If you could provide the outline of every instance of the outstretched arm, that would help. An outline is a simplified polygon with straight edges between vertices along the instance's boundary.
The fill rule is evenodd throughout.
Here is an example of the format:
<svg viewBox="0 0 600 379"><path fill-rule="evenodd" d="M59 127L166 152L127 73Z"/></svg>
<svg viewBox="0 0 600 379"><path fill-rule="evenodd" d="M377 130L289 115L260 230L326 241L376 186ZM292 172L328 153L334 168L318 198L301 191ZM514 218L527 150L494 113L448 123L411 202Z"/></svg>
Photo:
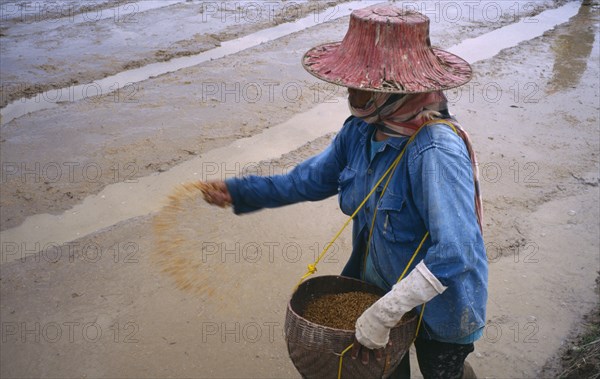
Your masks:
<svg viewBox="0 0 600 379"><path fill-rule="evenodd" d="M301 163L286 175L262 176L249 176L229 179L225 182L236 214L246 213L264 208L272 208L304 201L315 201L324 199L338 193L338 182L339 174L344 166L337 145L340 141L334 141L324 152Z"/></svg>
<svg viewBox="0 0 600 379"><path fill-rule="evenodd" d="M302 162L290 172L284 175L262 176L253 175L209 183L211 188L205 197L208 203L220 206L233 205L235 214L240 214L255 211L260 209L277 207L304 201L314 201L321 200L336 194L338 190L340 173L346 165L344 128L331 144L321 153Z"/></svg>

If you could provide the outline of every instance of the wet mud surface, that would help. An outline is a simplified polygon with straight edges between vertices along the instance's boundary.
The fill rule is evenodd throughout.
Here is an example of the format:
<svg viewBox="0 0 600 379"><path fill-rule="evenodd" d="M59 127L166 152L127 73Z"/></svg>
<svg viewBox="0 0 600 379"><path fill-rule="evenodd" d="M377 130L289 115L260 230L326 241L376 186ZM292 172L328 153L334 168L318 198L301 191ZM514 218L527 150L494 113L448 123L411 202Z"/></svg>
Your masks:
<svg viewBox="0 0 600 379"><path fill-rule="evenodd" d="M178 57L194 55L220 46L223 41L232 40L259 30L295 20L306 15L316 14L327 7L345 1L334 1L326 3L294 2L271 2L269 7L255 2L220 3L214 2L179 2L165 7L141 12L141 3L107 2L108 7L101 5L73 7L67 4L58 7L62 11L68 11L70 22L61 23L50 30L28 30L22 27L12 32L10 25L3 30L1 51L2 55L3 81L0 106L23 97L31 97L51 89L59 89L78 84L89 83L92 87L94 81L121 72L156 62L163 62ZM50 20L61 12L29 4L25 11L5 11L17 14L17 20ZM84 14L84 18L76 21L76 14ZM45 53L51 51L51 56Z"/></svg>
<svg viewBox="0 0 600 379"><path fill-rule="evenodd" d="M311 46L343 38L348 21L347 17L312 27L309 33L296 33L227 57L144 81L104 96L92 98L26 116L3 126L0 158L9 165L8 171L16 174L7 176L2 192L7 195L0 197L2 229L18 225L28 215L47 212L54 213L66 210L90 193L96 193L105 186L163 171L213 148L223 146L238 138L255 134L317 104L334 101L345 96L344 89L317 80L299 69L300 58ZM463 25L442 17L432 24L432 40L442 47L451 47L465 38L472 38L515 20L511 10L501 14L496 23L485 23L480 10ZM35 180L23 180L23 171L34 170ZM535 8L521 10L540 12L545 3ZM65 133L54 133L59 128ZM14 197L25 201L14 202ZM107 59L115 56L107 53Z"/></svg>
<svg viewBox="0 0 600 379"><path fill-rule="evenodd" d="M301 204L239 217L199 202L182 212L178 220L185 242L180 248L197 264L199 277L217 288L210 294L197 295L177 289L171 277L163 275L151 258L156 248L152 214L143 214L65 244L52 245L34 254L35 230L25 251L4 239L0 270L3 332L0 370L3 377L296 377L282 334L286 303L298 278L344 221L334 197L322 202ZM536 377L598 300L593 287L598 269L599 170L598 3L582 6L575 17L542 35L473 65L475 76L469 85L447 93L454 112L471 135L479 158L484 198L485 239L490 265L490 296L486 330L469 360L480 377ZM41 213L67 214L72 207L113 184L131 181L131 190L144 177L166 173L183 163L210 155L215 149L229 146L234 154L236 140L257 135L318 106L345 101L343 90L320 83L300 68L300 57L309 47L343 37L348 20L344 18L319 25L229 56L140 82L132 94L108 95L30 114L1 126L0 148L3 176L0 191L0 230L7 231L22 224L27 217ZM283 154L270 155L268 142L254 146L266 156L251 167L254 172L279 174L325 148L336 133L327 133ZM432 41L445 48L514 21L508 12L496 24L480 20L432 23ZM346 232L319 267L319 274L339 274L351 248L350 235ZM215 175L239 175L240 167L223 167L220 162L206 162ZM3 72L1 77L33 81L39 74ZM103 75L83 59L80 64L88 71L82 77L92 80ZM128 58L115 50L102 59L123 59L114 65L117 72ZM198 5L193 2L167 8L175 13ZM103 35L101 23L84 38ZM56 78L76 73L60 68ZM28 259L5 260L8 253ZM36 37L21 37L28 43L37 43ZM305 128L320 127L312 119ZM155 56L157 49L139 53ZM21 334L22 325L34 332ZM558 6L546 1L538 7ZM172 41L190 40L174 35ZM63 334L57 338L57 324Z"/></svg>

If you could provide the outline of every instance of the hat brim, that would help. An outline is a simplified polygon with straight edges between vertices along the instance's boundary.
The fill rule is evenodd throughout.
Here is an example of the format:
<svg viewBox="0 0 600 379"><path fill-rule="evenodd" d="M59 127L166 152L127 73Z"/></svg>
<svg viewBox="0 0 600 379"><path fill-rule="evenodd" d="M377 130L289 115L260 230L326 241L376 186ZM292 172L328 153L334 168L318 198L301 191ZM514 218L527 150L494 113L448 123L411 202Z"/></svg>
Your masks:
<svg viewBox="0 0 600 379"><path fill-rule="evenodd" d="M316 46L305 53L302 59L302 65L309 73L323 81L350 88L368 91L388 93L404 93L404 94L433 92L455 88L468 83L472 77L472 69L468 62L454 54L437 48L431 48L435 62L436 72L431 72L431 66L419 73L404 67L397 67L396 80L386 80L386 78L379 78L367 69L348 66L348 63L331 69L326 63L339 54L338 50L342 42L335 42ZM411 61L403 64L410 65Z"/></svg>

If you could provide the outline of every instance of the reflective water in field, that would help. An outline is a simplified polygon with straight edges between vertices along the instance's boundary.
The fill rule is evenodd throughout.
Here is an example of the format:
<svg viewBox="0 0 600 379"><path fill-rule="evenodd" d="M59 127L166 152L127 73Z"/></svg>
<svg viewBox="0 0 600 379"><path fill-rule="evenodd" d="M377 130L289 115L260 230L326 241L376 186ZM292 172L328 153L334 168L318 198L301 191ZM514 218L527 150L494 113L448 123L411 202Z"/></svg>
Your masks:
<svg viewBox="0 0 600 379"><path fill-rule="evenodd" d="M97 195L88 196L82 203L60 215L37 215L29 217L18 227L1 232L2 239L20 243L34 240L43 246L45 242L63 243L130 218L156 211L161 205L157 200L168 194L171 188L178 183L195 179L206 162L256 162L284 154L320 136L337 130L347 113L345 101L341 97L338 102L322 104L305 113L298 114L287 122L268 129L262 133L249 138L240 139L223 148L212 150L204 155L181 164L161 174L143 178L134 183L119 183L110 185ZM535 15L536 23L519 22L466 41L449 49L472 62L494 56L498 51L539 35L574 16L584 18L589 17L589 10L580 9L580 3L568 3L562 7ZM197 56L178 59L162 64L154 64L143 68L122 73L106 80L106 85L111 85L117 76L121 82L142 80L154 75L197 64L208 59L213 59L310 26L316 22L312 16L294 23L284 24L244 37ZM586 66L586 59L590 54L594 41L594 32L573 22L572 33L559 38L553 47L557 57L552 82L556 91L577 81ZM16 102L22 107L18 108L13 104L4 110L13 117L35 110L41 104ZM318 123L324 127L316 129L304 127ZM572 47L571 40L581 41L578 45Z"/></svg>
<svg viewBox="0 0 600 379"><path fill-rule="evenodd" d="M372 1L354 1L333 6L318 12L312 12L307 16L293 22L283 23L271 28L267 28L243 37L223 42L220 46L199 54L178 58L165 62L154 63L135 69L125 71L93 82L45 92L28 99L24 98L14 101L0 111L2 125L26 114L55 107L62 102L73 102L99 95L104 95L131 85L149 78L200 64L209 60L216 59L308 28L317 24L347 16L354 9L374 4ZM516 22L473 39L469 39L449 49L471 62L492 57L501 50L537 36L574 16L579 8L579 2L570 2L561 7L545 11L537 15L521 19ZM470 10L445 6L439 9L431 8L442 15L439 20L432 14L432 28L436 26L436 21L449 26L466 18L465 22L478 22L495 19L480 12L468 17ZM197 23L198 31L215 31L233 22L245 22L242 16L239 20L228 18L225 22ZM409 8L427 13L429 8L415 4ZM512 5L507 3L503 5L508 15L519 10L511 10ZM152 9L160 4L154 2L149 2L143 6ZM137 13L130 13L130 17L137 16ZM163 36L155 36L160 40Z"/></svg>

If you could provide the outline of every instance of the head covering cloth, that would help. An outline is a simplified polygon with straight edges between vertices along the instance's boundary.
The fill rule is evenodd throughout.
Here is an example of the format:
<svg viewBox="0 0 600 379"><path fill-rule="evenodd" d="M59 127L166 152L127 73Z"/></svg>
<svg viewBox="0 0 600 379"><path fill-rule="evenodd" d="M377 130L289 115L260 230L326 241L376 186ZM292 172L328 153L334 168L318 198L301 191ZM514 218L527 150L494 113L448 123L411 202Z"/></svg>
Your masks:
<svg viewBox="0 0 600 379"><path fill-rule="evenodd" d="M463 85L471 79L472 70L469 64L461 58L446 51L432 47L429 38L429 19L423 14L412 11L405 11L391 5L376 5L351 12L349 30L342 41L320 45L309 50L302 59L303 67L311 74L322 80L357 90L369 91L373 94L364 107L355 107L350 104L350 110L352 114L375 126L384 133L391 136L411 136L427 121L441 117L440 111L447 111L447 100L442 91ZM469 135L454 118L452 123L463 140L471 160L475 190L475 212L481 230L483 215L477 159Z"/></svg>

